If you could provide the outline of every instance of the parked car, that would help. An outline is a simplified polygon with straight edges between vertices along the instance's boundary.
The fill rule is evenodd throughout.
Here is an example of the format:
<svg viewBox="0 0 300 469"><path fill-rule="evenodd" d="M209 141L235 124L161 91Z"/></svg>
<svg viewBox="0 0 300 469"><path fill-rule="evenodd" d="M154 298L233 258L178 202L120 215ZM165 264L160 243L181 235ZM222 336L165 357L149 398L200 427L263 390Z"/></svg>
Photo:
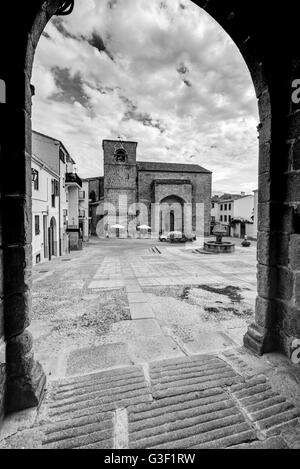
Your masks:
<svg viewBox="0 0 300 469"><path fill-rule="evenodd" d="M169 242L173 243L176 242L180 243L191 242L195 240L196 240L196 236L193 232L189 235L182 234L182 232L176 231L172 231L167 233L161 234L158 239L162 242Z"/></svg>

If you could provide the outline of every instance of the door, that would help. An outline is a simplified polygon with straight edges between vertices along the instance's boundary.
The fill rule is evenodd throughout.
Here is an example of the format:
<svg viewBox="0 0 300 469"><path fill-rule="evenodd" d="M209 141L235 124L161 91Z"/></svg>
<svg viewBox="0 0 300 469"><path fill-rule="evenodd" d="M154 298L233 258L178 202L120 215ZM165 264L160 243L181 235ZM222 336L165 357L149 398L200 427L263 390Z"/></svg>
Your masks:
<svg viewBox="0 0 300 469"><path fill-rule="evenodd" d="M48 256L48 236L47 219L47 215L44 215L43 218L43 234L44 252L44 258L47 258Z"/></svg>
<svg viewBox="0 0 300 469"><path fill-rule="evenodd" d="M246 228L245 223L241 223L241 238L244 238L246 234Z"/></svg>
<svg viewBox="0 0 300 469"><path fill-rule="evenodd" d="M174 211L171 211L170 214L170 229L171 233L173 231L175 231L175 220Z"/></svg>

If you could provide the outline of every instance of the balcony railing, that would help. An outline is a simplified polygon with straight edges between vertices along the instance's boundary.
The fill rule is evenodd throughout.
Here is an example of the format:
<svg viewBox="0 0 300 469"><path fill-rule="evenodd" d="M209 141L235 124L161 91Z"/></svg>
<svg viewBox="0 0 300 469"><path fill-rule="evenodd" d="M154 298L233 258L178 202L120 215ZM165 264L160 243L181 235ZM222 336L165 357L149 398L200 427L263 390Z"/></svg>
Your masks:
<svg viewBox="0 0 300 469"><path fill-rule="evenodd" d="M71 184L76 184L80 187L82 187L82 181L80 177L75 173L66 173L65 178L65 180L66 184L70 185Z"/></svg>

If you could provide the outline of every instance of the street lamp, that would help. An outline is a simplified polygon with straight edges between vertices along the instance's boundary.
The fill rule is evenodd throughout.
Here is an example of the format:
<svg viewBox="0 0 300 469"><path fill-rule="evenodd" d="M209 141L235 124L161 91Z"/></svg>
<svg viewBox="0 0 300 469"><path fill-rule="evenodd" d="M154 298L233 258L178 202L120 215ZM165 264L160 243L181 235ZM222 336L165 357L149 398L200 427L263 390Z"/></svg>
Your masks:
<svg viewBox="0 0 300 469"><path fill-rule="evenodd" d="M37 171L33 169L31 169L32 183L35 183L37 181L38 175Z"/></svg>

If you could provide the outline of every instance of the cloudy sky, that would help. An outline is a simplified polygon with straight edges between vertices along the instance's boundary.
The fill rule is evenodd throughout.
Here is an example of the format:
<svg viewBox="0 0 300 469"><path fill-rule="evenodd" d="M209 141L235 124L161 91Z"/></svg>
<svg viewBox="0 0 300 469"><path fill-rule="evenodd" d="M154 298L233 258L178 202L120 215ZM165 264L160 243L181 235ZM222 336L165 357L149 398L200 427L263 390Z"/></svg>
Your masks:
<svg viewBox="0 0 300 469"><path fill-rule="evenodd" d="M257 164L258 144L256 127L258 123L257 106L250 74L235 44L214 20L189 0L76 0L74 12L68 17L55 17L48 25L41 38L36 52L32 82L37 89L33 102L33 129L62 140L77 163L78 172L81 177L90 177L103 174L101 140L121 138L138 141L138 160L189 163L197 163L213 171L213 189L217 191L251 191L257 187Z"/></svg>

